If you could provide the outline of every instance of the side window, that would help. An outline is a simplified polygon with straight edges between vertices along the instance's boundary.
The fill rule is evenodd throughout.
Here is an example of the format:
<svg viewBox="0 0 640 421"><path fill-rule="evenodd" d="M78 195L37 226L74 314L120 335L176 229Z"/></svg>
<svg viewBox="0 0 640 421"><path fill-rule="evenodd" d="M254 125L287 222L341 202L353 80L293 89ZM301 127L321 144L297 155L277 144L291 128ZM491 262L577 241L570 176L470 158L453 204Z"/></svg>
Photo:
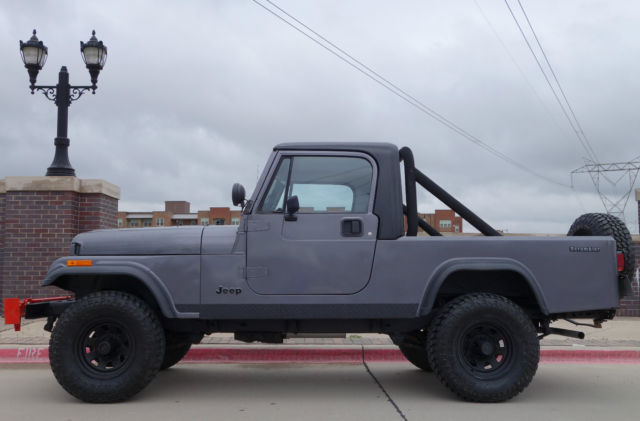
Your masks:
<svg viewBox="0 0 640 421"><path fill-rule="evenodd" d="M280 162L278 170L276 172L275 176L272 180L267 193L262 202L259 208L259 212L267 213L278 212L283 212L284 200L284 195L288 178L291 158L285 158Z"/></svg>
<svg viewBox="0 0 640 421"><path fill-rule="evenodd" d="M365 159L354 157L307 156L294 157L288 196L298 195L300 207L299 213L366 213L368 210L373 173L372 165Z"/></svg>

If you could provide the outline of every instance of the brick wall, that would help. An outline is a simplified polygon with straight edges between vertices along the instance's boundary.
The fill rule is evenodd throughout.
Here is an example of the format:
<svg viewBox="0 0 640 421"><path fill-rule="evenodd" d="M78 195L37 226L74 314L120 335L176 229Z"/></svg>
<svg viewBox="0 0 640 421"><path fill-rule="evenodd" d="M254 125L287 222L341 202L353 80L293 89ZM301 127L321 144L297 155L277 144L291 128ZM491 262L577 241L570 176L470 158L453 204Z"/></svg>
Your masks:
<svg viewBox="0 0 640 421"><path fill-rule="evenodd" d="M63 187L71 186L71 190L62 190L53 180L50 191L38 190L32 191L25 180L12 180L4 190L0 192L0 312L2 312L2 298L9 297L41 297L57 295L62 291L51 287L43 288L39 286L53 260L68 255L72 238L82 232L103 228L115 228L117 224L117 208L119 192L95 193L96 185L100 186L101 181L89 180L87 191L83 191L82 180L64 180Z"/></svg>
<svg viewBox="0 0 640 421"><path fill-rule="evenodd" d="M171 213L185 214L190 213L190 202L184 201L165 201L165 211Z"/></svg>
<svg viewBox="0 0 640 421"><path fill-rule="evenodd" d="M636 273L632 285L633 295L625 297L621 300L621 306L617 313L620 316L629 316L640 317L640 282L639 278L640 268L640 242L635 242L634 245L636 260Z"/></svg>

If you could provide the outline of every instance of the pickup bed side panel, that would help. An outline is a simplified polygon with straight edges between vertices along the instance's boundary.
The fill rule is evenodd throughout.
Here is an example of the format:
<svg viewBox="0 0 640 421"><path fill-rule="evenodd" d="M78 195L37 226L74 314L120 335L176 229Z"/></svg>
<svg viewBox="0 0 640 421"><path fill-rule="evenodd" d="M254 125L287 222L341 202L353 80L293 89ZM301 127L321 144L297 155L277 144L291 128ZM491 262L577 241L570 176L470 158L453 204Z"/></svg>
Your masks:
<svg viewBox="0 0 640 421"><path fill-rule="evenodd" d="M525 277L538 297L541 308L551 314L556 313L616 308L619 304L615 255L615 242L609 237L405 237L394 242L378 241L372 279L368 293L383 294L386 290L383 284L374 280L385 279L395 286L398 299L411 299L405 294L417 294L421 302L439 288L451 268L464 269L466 264L470 270L501 270L511 266ZM420 308L420 315L428 312L430 307ZM422 305L430 306L432 300L427 298ZM421 283L422 291L417 291ZM574 250L593 250L588 252Z"/></svg>

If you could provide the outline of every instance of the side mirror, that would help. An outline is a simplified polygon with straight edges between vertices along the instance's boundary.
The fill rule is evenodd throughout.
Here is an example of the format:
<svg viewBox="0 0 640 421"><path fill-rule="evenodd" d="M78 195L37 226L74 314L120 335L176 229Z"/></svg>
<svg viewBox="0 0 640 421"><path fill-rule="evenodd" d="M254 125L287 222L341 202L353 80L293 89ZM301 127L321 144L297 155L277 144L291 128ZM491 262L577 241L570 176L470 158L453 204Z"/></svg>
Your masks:
<svg viewBox="0 0 640 421"><path fill-rule="evenodd" d="M299 202L298 198L296 195L289 197L286 202L286 211L285 220L288 221L295 221L298 219L295 215L296 211L297 213L299 209Z"/></svg>
<svg viewBox="0 0 640 421"><path fill-rule="evenodd" d="M235 183L232 188L232 201L234 206L239 206L244 207L245 201L245 189L241 184L237 183Z"/></svg>

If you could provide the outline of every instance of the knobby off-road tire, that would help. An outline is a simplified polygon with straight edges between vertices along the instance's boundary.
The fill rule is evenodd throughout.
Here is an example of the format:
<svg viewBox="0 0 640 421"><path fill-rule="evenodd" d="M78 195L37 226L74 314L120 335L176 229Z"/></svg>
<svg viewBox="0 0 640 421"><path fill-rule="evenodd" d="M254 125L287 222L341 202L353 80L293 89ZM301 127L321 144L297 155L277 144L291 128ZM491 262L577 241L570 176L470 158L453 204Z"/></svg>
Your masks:
<svg viewBox="0 0 640 421"><path fill-rule="evenodd" d="M623 253L625 262L625 269L618 275L629 282L633 279L635 268L635 259L631 235L626 225L618 218L612 215L599 213L589 213L578 217L571 226L568 232L567 236L609 236L613 237L616 243L616 250Z"/></svg>
<svg viewBox="0 0 640 421"><path fill-rule="evenodd" d="M427 339L426 336L426 329L410 333L404 336L403 340L398 345L401 352L407 360L417 367L427 372L431 372L433 371L429 362L427 345L426 344Z"/></svg>
<svg viewBox="0 0 640 421"><path fill-rule="evenodd" d="M169 368L176 364L183 359L190 349L192 345L192 343L181 336L169 332L165 332L166 342L164 358L160 368L161 371Z"/></svg>
<svg viewBox="0 0 640 421"><path fill-rule="evenodd" d="M165 352L165 342L164 331L156 314L141 300L129 294L113 291L101 291L82 297L59 317L52 332L49 347L50 364L55 377L62 387L71 394L81 400L94 403L107 403L123 401L131 397L140 391L154 378L161 366Z"/></svg>
<svg viewBox="0 0 640 421"><path fill-rule="evenodd" d="M507 400L517 395L530 383L537 369L539 358L539 341L533 323L521 308L511 301L501 296L483 293L475 293L458 297L445 305L431 323L427 342L430 364L438 378L444 385L465 400L480 402L498 402Z"/></svg>

